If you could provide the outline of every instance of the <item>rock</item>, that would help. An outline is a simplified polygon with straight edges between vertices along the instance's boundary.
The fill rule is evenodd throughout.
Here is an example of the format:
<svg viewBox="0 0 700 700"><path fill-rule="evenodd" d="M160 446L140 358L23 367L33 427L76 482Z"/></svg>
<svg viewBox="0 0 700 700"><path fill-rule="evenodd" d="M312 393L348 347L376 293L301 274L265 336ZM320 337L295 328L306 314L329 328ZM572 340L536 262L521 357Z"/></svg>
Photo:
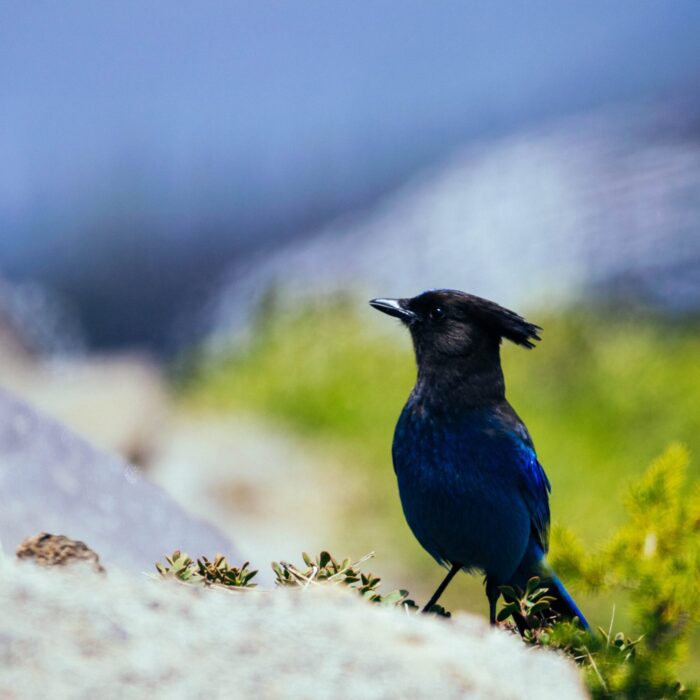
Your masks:
<svg viewBox="0 0 700 700"><path fill-rule="evenodd" d="M146 356L124 354L63 357L48 363L39 361L19 367L3 363L0 356L0 387L10 391L83 435L100 448L117 452L130 462L142 466L148 465L168 416L168 401L167 392L160 368Z"/></svg>
<svg viewBox="0 0 700 700"><path fill-rule="evenodd" d="M155 562L176 549L183 549L195 556L221 553L238 560L232 543L215 528L190 516L160 489L121 459L98 450L71 431L0 390L0 540L6 552L14 551L27 536L40 531L62 533L68 537L89 542L109 569L111 564L136 572L152 570Z"/></svg>
<svg viewBox="0 0 700 700"><path fill-rule="evenodd" d="M173 699L247 697L253 698L362 699L433 698L576 700L587 697L575 665L557 654L526 647L516 636L491 628L479 618L460 614L449 622L370 604L355 594L330 587L312 586L305 590L250 591L236 592L191 587L173 582L125 576L113 571L106 578L69 570L24 567L6 559L0 568L0 653L4 670L0 676L0 696L21 700L41 697Z"/></svg>
<svg viewBox="0 0 700 700"><path fill-rule="evenodd" d="M68 566L76 564L90 563L97 572L104 572L104 568L100 564L98 555L83 542L70 539L62 535L55 535L48 533L41 533L23 541L17 549L16 554L18 559L32 561L41 566Z"/></svg>

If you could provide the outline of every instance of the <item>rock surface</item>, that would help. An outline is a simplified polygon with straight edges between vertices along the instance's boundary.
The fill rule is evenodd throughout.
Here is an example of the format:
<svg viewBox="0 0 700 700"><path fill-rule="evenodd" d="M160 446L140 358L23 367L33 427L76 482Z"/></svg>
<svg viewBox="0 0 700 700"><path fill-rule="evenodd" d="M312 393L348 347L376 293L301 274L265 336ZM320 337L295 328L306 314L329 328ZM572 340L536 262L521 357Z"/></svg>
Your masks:
<svg viewBox="0 0 700 700"><path fill-rule="evenodd" d="M119 458L94 448L79 436L0 390L0 542L6 553L12 553L25 538L41 531L57 533L85 542L97 551L108 570L112 563L132 572L151 571L155 562L176 549L182 549L195 556L222 553L237 559L234 548L230 541L212 526L191 517L164 492Z"/></svg>
<svg viewBox="0 0 700 700"><path fill-rule="evenodd" d="M312 586L308 590L231 592L213 589L196 589L172 582L125 576L114 570L104 576L67 570L48 570L0 558L0 697L15 700L35 698L193 698L245 697L256 698L361 698L365 699L438 698L573 700L587 697L574 665L555 654L526 648L516 637L491 629L478 618L461 615L448 622L367 604L354 593Z"/></svg>
<svg viewBox="0 0 700 700"><path fill-rule="evenodd" d="M166 386L160 368L148 358L134 354L123 353L118 355L81 355L56 359L50 362L39 361L21 366L4 362L0 353L0 387L45 412L85 437L100 449L117 452L130 462L142 466L147 464L156 448L168 415L168 398Z"/></svg>

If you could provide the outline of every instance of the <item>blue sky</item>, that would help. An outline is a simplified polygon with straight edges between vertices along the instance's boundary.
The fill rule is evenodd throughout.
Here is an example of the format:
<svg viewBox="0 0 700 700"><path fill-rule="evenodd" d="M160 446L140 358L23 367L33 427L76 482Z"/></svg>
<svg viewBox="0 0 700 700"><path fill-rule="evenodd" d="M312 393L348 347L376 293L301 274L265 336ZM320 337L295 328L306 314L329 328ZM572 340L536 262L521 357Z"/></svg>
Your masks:
<svg viewBox="0 0 700 700"><path fill-rule="evenodd" d="M167 192L196 188L196 177L215 180L217 168L236 180L220 196L239 196L257 205L273 190L284 204L318 188L329 197L362 195L475 134L515 126L521 122L605 103L687 90L700 82L700 5L697 1L530 2L264 2L67 2L2 3L0 30L0 103L2 107L0 146L4 152L1 202L9 206L41 192L76 198L96 175L116 177L134 161L145 167L147 180L161 171L160 187Z"/></svg>

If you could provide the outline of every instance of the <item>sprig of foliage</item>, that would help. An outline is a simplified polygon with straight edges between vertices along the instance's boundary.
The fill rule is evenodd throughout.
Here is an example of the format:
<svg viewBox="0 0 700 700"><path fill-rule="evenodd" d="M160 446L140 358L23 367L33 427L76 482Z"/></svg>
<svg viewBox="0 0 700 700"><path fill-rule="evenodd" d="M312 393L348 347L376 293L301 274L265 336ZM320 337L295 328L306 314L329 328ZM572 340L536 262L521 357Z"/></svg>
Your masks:
<svg viewBox="0 0 700 700"><path fill-rule="evenodd" d="M164 577L173 577L184 582L189 582L194 576L196 572L194 561L179 550L175 550L171 555L165 557L167 564L163 564L160 562L156 562L155 567L159 574Z"/></svg>
<svg viewBox="0 0 700 700"><path fill-rule="evenodd" d="M302 555L305 567L297 567L286 562L272 562L272 568L276 577L275 581L278 586L292 586L304 588L321 583L343 585L357 591L359 595L370 602L389 606L400 607L406 610L418 610L417 604L409 598L408 590L398 589L382 595L378 590L382 579L370 573L365 574L360 570L360 566L375 555L371 553L354 562L347 558L340 561L336 559L327 551L323 551L314 559L304 551ZM450 617L440 606L434 606L440 609L430 611Z"/></svg>
<svg viewBox="0 0 700 700"><path fill-rule="evenodd" d="M307 568L297 567L286 562L272 562L271 566L275 575L275 584L283 586L298 586L305 587L312 582L318 582L341 583L350 586L358 582L360 578L359 566L374 555L370 553L353 564L348 557L339 562L328 551L322 551L314 561L306 552L302 552L302 558Z"/></svg>
<svg viewBox="0 0 700 700"><path fill-rule="evenodd" d="M252 579L257 575L257 570L249 570L249 562L245 562L239 567L231 566L223 555L217 554L211 562L207 557L202 557L195 562L179 550L166 557L167 564L156 563L156 569L161 576L174 578L185 583L199 583L210 586L217 585L229 588L253 588L258 584L252 583Z"/></svg>
<svg viewBox="0 0 700 700"><path fill-rule="evenodd" d="M207 583L220 585L237 588L254 588L257 584L251 582L253 578L258 574L257 570L248 570L249 562L244 562L240 568L229 565L225 557L221 555L217 555L211 563L205 556L197 560L197 574Z"/></svg>

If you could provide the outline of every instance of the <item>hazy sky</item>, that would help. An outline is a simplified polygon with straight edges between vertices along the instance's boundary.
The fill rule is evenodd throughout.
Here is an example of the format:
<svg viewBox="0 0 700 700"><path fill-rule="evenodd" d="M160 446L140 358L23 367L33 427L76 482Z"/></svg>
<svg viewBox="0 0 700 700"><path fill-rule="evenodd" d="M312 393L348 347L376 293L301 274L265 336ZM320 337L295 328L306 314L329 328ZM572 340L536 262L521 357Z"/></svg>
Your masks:
<svg viewBox="0 0 700 700"><path fill-rule="evenodd" d="M472 134L553 113L688 88L700 81L700 2L694 1L625 0L590 2L469 2L312 2L142 2L7 2L0 2L0 168L0 206L14 208L42 193L79 198L96 174L118 177L136 161L146 168L144 179L158 178L153 187L197 195L197 176L215 180L217 168L233 179L220 195L243 198L257 205L274 191L278 207L303 196L304 190L367 190Z"/></svg>
<svg viewBox="0 0 700 700"><path fill-rule="evenodd" d="M92 276L89 300L99 308L98 296L125 282L137 300L154 299L154 308L195 281L210 278L215 268L257 240L297 235L336 215L363 205L471 138L610 103L695 95L700 81L700 2L694 0L500 1L496 0L339 2L334 0L220 2L70 1L0 2L0 274L32 275L85 296L85 276ZM133 280L148 280L149 288L134 287Z"/></svg>

